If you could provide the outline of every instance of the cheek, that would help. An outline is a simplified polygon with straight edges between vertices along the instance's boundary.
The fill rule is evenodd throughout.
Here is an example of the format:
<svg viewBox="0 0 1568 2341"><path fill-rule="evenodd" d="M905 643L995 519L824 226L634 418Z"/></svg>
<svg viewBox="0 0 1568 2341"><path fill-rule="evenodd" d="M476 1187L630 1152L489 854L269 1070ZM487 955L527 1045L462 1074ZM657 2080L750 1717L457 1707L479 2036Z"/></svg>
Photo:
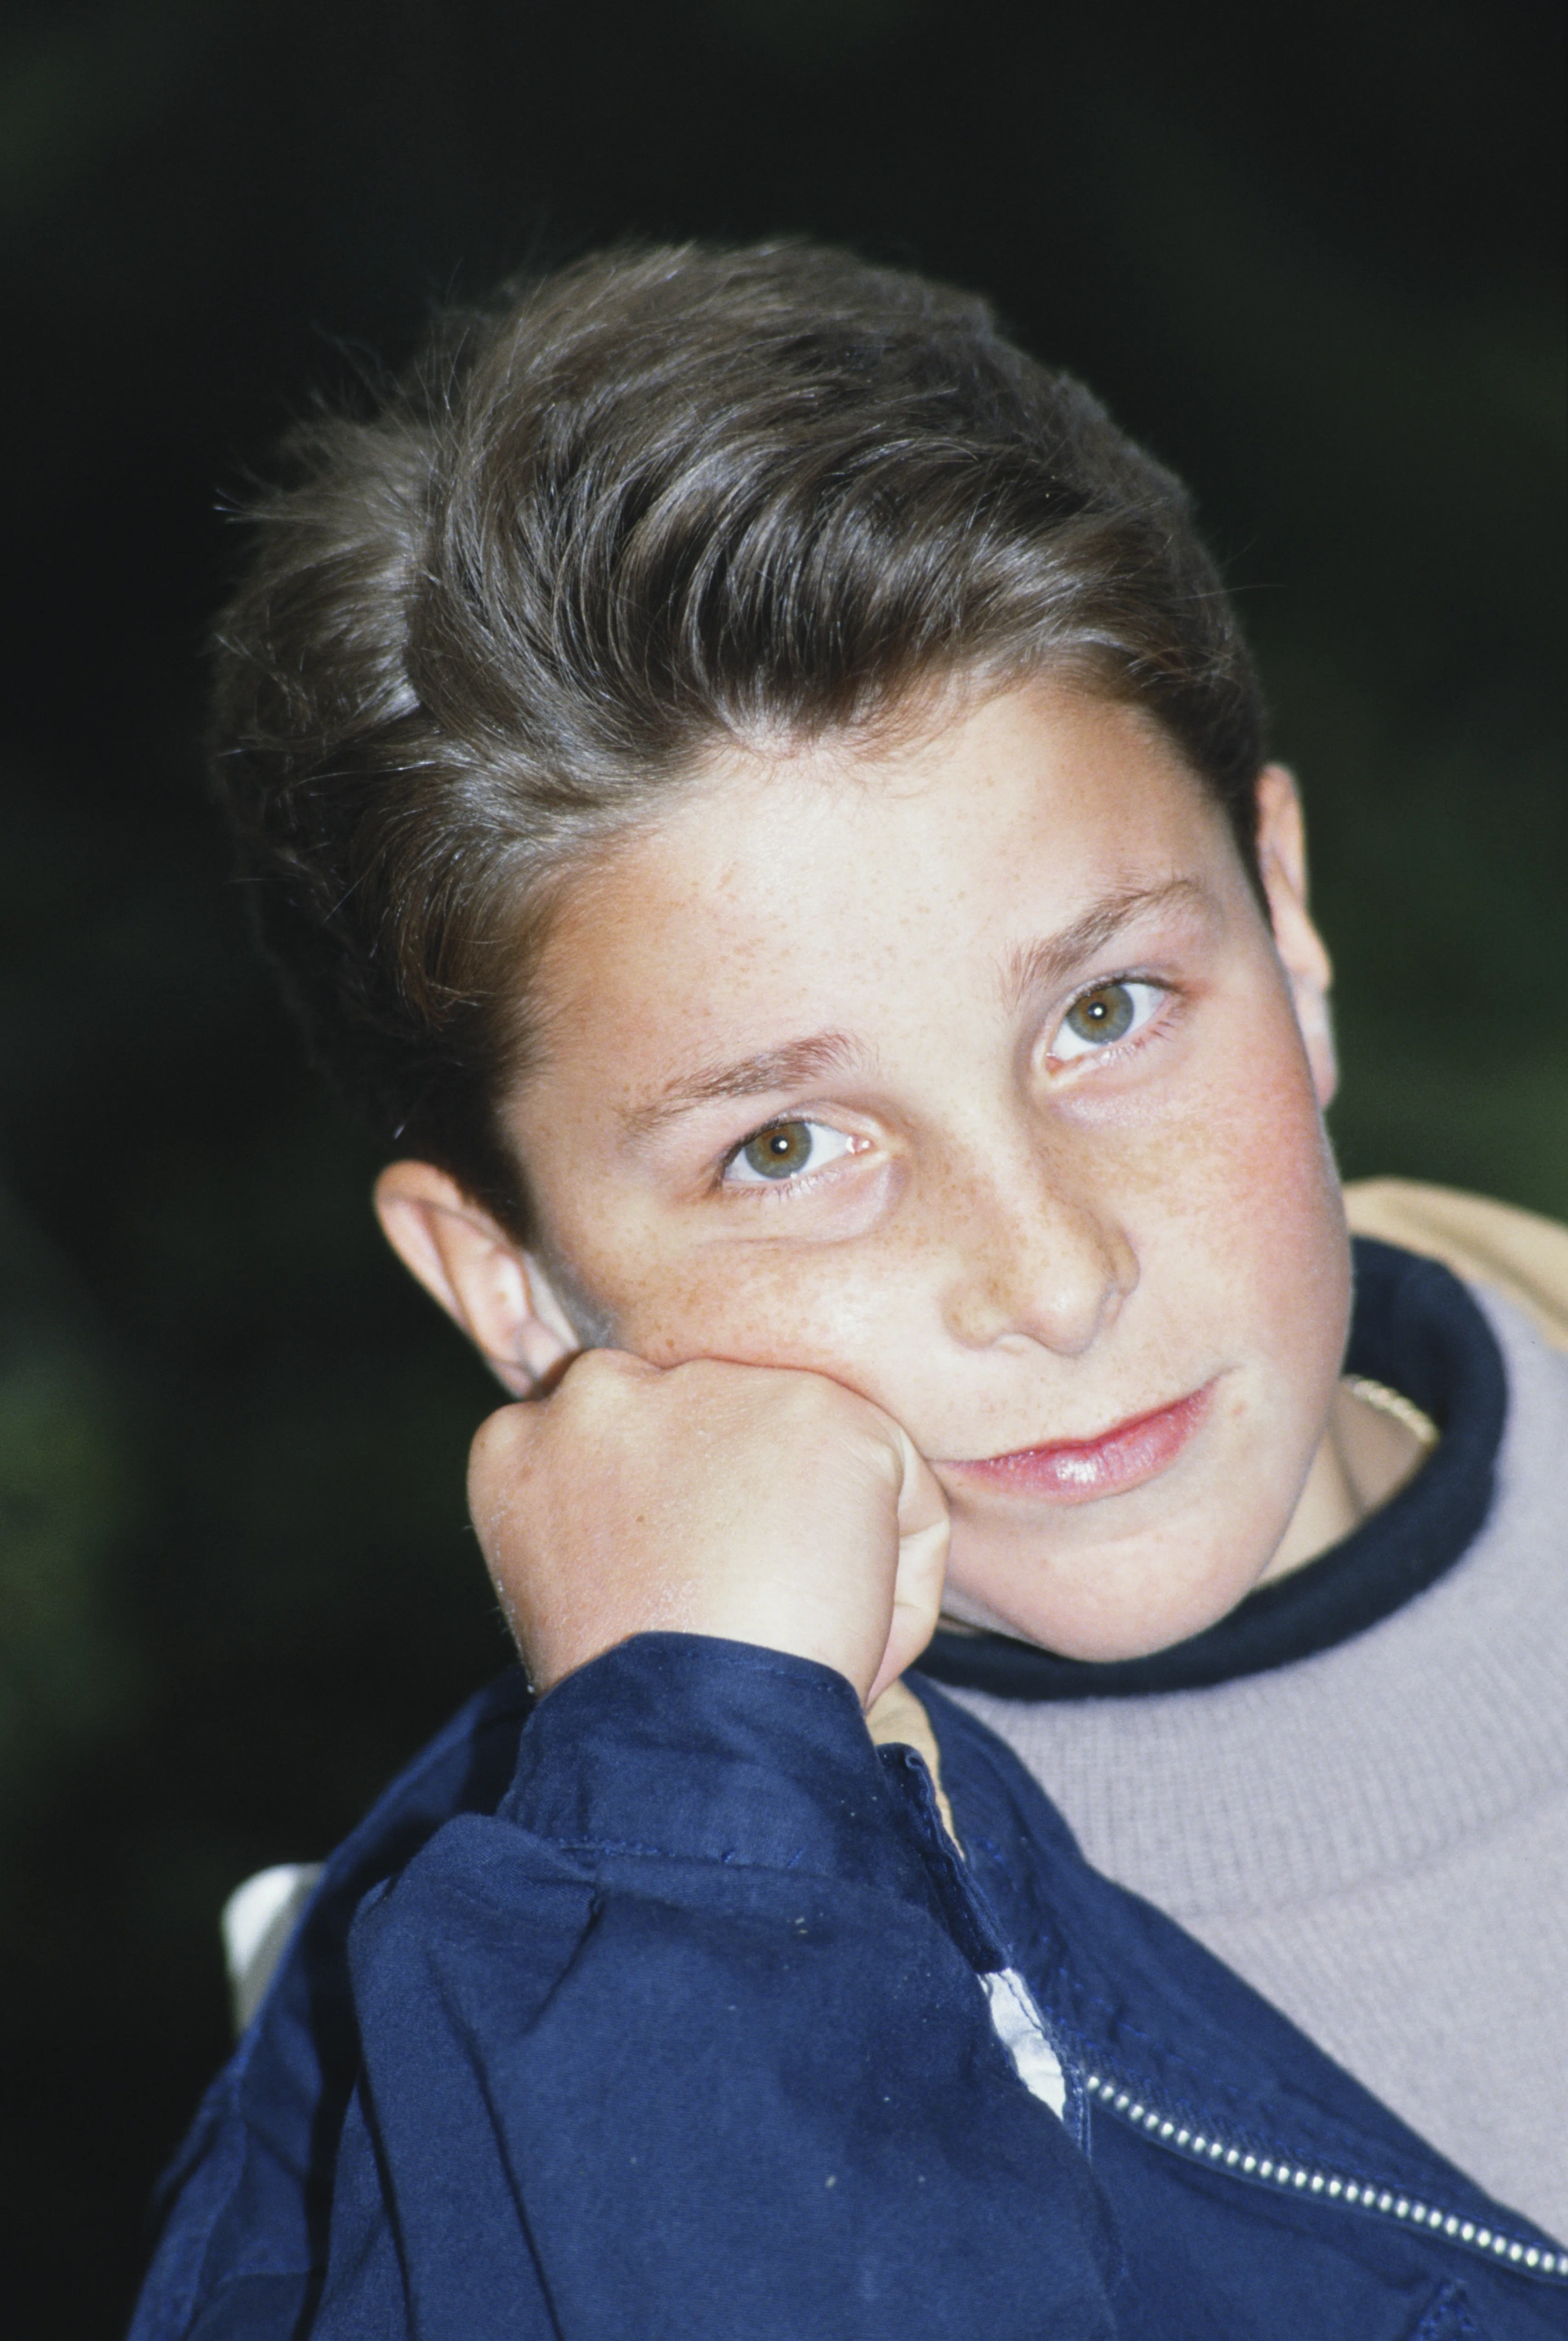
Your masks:
<svg viewBox="0 0 1568 2341"><path fill-rule="evenodd" d="M1339 1371L1350 1293L1347 1238L1338 1181L1312 1079L1292 1021L1272 1035L1275 1045L1250 1057L1242 1074L1217 1078L1186 1141L1174 1143L1168 1190L1176 1208L1176 1231L1192 1259L1204 1259L1237 1325L1313 1396Z"/></svg>
<svg viewBox="0 0 1568 2341"><path fill-rule="evenodd" d="M887 1343L886 1297L866 1290L866 1278L845 1274L841 1261L761 1257L746 1262L717 1259L688 1270L637 1313L635 1348L656 1363L671 1364L697 1355L719 1355L739 1362L824 1373L872 1398L881 1386L878 1352Z"/></svg>
<svg viewBox="0 0 1568 2341"><path fill-rule="evenodd" d="M1138 1290L1127 1320L1158 1354L1164 1372L1179 1377L1206 1342L1216 1360L1248 1352L1285 1372L1275 1403L1289 1390L1309 1412L1338 1369L1349 1295L1346 1239L1338 1182L1305 1057L1287 999L1265 966L1223 1004L1176 1081L1146 1092L1126 1116L1083 1132L1083 1169L1107 1209L1118 1219L1139 1265Z"/></svg>
<svg viewBox="0 0 1568 2341"><path fill-rule="evenodd" d="M581 1281L613 1322L616 1343L662 1369L700 1357L822 1372L869 1395L877 1380L873 1352L886 1341L886 1290L835 1246L804 1252L789 1246L718 1244L689 1250L657 1227L623 1230L615 1242L604 1241L605 1217L596 1217L597 1240L584 1230L575 1243L566 1235L567 1254Z"/></svg>
<svg viewBox="0 0 1568 2341"><path fill-rule="evenodd" d="M1293 1233L1315 1218L1335 1184L1332 1160L1305 1065L1288 1061L1257 1069L1246 1080L1214 1081L1183 1114L1179 1127L1166 1133L1156 1170L1176 1210L1205 1221L1242 1254L1267 1252L1283 1244L1283 1258L1294 1257Z"/></svg>

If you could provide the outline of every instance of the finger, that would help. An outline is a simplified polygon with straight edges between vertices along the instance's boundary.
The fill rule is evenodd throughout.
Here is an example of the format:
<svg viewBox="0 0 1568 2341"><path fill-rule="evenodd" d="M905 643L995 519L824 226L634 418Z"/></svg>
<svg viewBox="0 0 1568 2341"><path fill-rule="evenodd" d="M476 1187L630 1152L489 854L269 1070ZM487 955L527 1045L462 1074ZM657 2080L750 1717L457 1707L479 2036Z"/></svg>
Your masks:
<svg viewBox="0 0 1568 2341"><path fill-rule="evenodd" d="M940 1485L901 1427L895 1425L901 1467L901 1480L898 1509L898 1550L888 1644L866 1702L868 1707L922 1652L935 1629L940 1610L950 1541L950 1516Z"/></svg>
<svg viewBox="0 0 1568 2341"><path fill-rule="evenodd" d="M504 1524L514 1479L528 1469L549 1425L560 1419L564 1407L571 1415L590 1414L598 1408L613 1412L622 1404L626 1384L660 1379L659 1370L629 1353L605 1350L584 1352L567 1361L550 1391L541 1390L498 1410L481 1425L470 1449L468 1489L471 1513L483 1539L489 1521Z"/></svg>
<svg viewBox="0 0 1568 2341"><path fill-rule="evenodd" d="M543 1401L526 1400L501 1408L482 1421L471 1444L467 1483L470 1513L483 1546L505 1526L510 1496L541 1430Z"/></svg>

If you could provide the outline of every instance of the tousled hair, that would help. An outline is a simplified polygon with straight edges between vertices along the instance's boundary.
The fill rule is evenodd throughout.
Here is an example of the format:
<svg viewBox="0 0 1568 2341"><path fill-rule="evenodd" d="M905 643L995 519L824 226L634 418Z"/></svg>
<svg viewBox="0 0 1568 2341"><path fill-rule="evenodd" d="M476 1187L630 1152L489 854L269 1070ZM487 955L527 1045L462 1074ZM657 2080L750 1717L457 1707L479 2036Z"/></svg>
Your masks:
<svg viewBox="0 0 1568 2341"><path fill-rule="evenodd" d="M530 1237L525 1174L502 1139L498 1106L529 1059L531 972L559 890L599 847L722 744L787 746L876 729L933 682L1062 674L1149 713L1225 811L1255 886L1255 785L1263 753L1260 696L1239 629L1177 481L1119 432L1083 386L1018 352L980 299L823 247L785 243L728 250L690 246L600 254L504 295L491 312L447 321L408 378L372 419L317 419L289 443L294 482L256 505L253 558L219 632L213 758L263 939L328 1071L401 1148L438 1163L517 1235Z"/></svg>

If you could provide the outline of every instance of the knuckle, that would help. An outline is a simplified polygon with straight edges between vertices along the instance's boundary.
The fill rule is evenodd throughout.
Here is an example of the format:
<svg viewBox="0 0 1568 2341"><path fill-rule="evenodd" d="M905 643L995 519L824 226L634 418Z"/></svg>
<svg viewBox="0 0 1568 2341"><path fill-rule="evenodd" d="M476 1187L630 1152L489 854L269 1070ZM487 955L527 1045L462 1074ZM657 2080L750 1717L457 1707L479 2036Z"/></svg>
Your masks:
<svg viewBox="0 0 1568 2341"><path fill-rule="evenodd" d="M470 1449L470 1475L486 1475L498 1469L503 1469L514 1459L518 1447L528 1432L527 1409L521 1402L501 1407L484 1420L475 1433Z"/></svg>
<svg viewBox="0 0 1568 2341"><path fill-rule="evenodd" d="M590 1350L581 1352L567 1370L550 1405L560 1412L570 1412L578 1408L599 1409L623 1404L630 1388L642 1379L644 1371L638 1360L622 1352L610 1350Z"/></svg>

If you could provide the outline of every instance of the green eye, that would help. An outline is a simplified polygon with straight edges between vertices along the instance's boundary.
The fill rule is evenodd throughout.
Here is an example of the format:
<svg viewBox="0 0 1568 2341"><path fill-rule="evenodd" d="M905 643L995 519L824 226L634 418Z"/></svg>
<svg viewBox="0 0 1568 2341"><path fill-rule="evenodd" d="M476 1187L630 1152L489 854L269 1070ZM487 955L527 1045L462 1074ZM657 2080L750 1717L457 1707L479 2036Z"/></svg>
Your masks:
<svg viewBox="0 0 1568 2341"><path fill-rule="evenodd" d="M861 1151L861 1141L827 1123L799 1118L775 1122L749 1138L729 1159L724 1176L725 1184L755 1187L764 1183L785 1189L803 1172L817 1173L844 1157Z"/></svg>
<svg viewBox="0 0 1568 2341"><path fill-rule="evenodd" d="M1137 1011L1131 986L1122 982L1110 982L1086 993L1073 1003L1065 1019L1066 1025L1077 1039L1094 1044L1106 1045L1123 1038L1133 1024Z"/></svg>
<svg viewBox="0 0 1568 2341"><path fill-rule="evenodd" d="M807 1168L813 1152L814 1125L802 1121L779 1123L755 1135L741 1150L739 1160L758 1177L776 1180L786 1179Z"/></svg>
<svg viewBox="0 0 1568 2341"><path fill-rule="evenodd" d="M1051 1060L1058 1063L1086 1060L1108 1050L1114 1043L1138 1037L1158 1013L1169 995L1170 987L1156 981L1131 977L1100 982L1078 996L1067 1009L1050 1048Z"/></svg>

